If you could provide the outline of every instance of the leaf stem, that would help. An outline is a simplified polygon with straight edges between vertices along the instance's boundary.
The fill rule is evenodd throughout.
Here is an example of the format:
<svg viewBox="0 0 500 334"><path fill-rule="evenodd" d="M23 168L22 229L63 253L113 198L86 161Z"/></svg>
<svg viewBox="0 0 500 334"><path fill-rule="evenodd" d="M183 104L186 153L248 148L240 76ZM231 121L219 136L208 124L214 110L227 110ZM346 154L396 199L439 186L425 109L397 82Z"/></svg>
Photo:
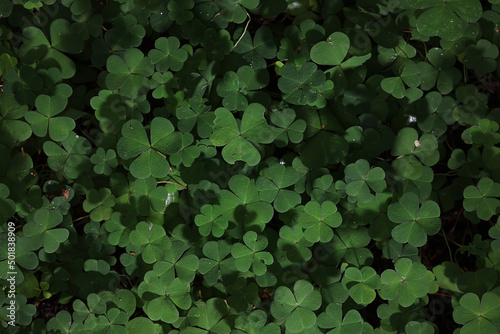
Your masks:
<svg viewBox="0 0 500 334"><path fill-rule="evenodd" d="M158 181L157 184L166 184L164 183L173 184L179 186L187 190L187 187L184 186L178 183L170 181Z"/></svg>
<svg viewBox="0 0 500 334"><path fill-rule="evenodd" d="M73 224L76 222L90 217L90 215L86 215L86 216L81 217L74 220L73 219Z"/></svg>
<svg viewBox="0 0 500 334"><path fill-rule="evenodd" d="M242 39L245 34L246 34L247 30L248 27L251 19L250 15L249 15L247 11L248 20L245 27L243 32L242 34L233 47L233 49L237 46Z"/></svg>
<svg viewBox="0 0 500 334"><path fill-rule="evenodd" d="M443 229L442 227L441 229L442 234L443 232L443 237L445 241L446 245L447 246L450 258L451 263L452 262L455 262L453 258L453 255L449 244L447 239L446 234Z"/></svg>

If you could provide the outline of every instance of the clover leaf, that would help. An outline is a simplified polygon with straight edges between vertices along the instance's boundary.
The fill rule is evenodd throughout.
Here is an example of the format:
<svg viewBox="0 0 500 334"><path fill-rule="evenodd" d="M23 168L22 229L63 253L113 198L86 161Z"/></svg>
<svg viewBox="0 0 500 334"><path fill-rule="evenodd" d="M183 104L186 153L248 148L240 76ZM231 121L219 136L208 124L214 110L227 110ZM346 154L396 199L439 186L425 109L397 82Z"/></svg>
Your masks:
<svg viewBox="0 0 500 334"><path fill-rule="evenodd" d="M347 268L342 279L342 284L349 290L349 294L356 303L363 305L367 305L374 301L376 296L375 289L380 288L380 278L372 267L362 267L361 270L355 267Z"/></svg>
<svg viewBox="0 0 500 334"><path fill-rule="evenodd" d="M490 292L486 292L480 299L479 296L473 293L467 293L461 297L459 303L455 308L453 312L453 319L458 323L464 325L461 329L461 332L466 333L486 333L495 332L500 324L500 298L497 294Z"/></svg>
<svg viewBox="0 0 500 334"><path fill-rule="evenodd" d="M3 133L0 139L0 143L13 144L27 140L32 135L32 129L28 124L20 120L27 113L27 106L17 103L13 94L4 93L0 95L0 131Z"/></svg>
<svg viewBox="0 0 500 334"><path fill-rule="evenodd" d="M350 45L349 37L341 32L335 32L329 36L326 41L322 41L316 44L312 47L310 52L311 60L320 65L337 65L341 64L348 52Z"/></svg>
<svg viewBox="0 0 500 334"><path fill-rule="evenodd" d="M101 174L109 176L112 172L112 168L116 168L118 166L118 162L116 158L116 152L112 149L105 151L102 147L98 147L95 154L91 156L90 161L95 165L94 170L97 174Z"/></svg>
<svg viewBox="0 0 500 334"><path fill-rule="evenodd" d="M171 243L170 238L167 236L163 227L142 221L137 224L135 228L130 234L130 244L141 247L140 252L145 263L152 263L163 260L166 252L169 248Z"/></svg>
<svg viewBox="0 0 500 334"><path fill-rule="evenodd" d="M469 45L467 48L466 53L463 60L465 67L470 69L474 69L477 75L480 76L486 75L487 73L496 71L497 66L496 59L499 55L499 51L498 47L487 40L483 39L477 41L476 45Z"/></svg>
<svg viewBox="0 0 500 334"><path fill-rule="evenodd" d="M210 241L205 244L202 249L203 253L206 257L199 260L199 266L198 270L204 277L205 282L211 286L215 284L221 278L224 282L227 277L235 276L233 274L237 272L237 270L234 265L234 258L232 257L226 258L231 252L231 244L224 240L219 240L217 241Z"/></svg>
<svg viewBox="0 0 500 334"><path fill-rule="evenodd" d="M263 174L264 176L258 178L256 184L261 199L270 203L272 202L276 210L281 213L285 212L301 203L301 196L295 191L285 189L297 183L300 177L299 173L292 167L286 167L280 164L273 164Z"/></svg>
<svg viewBox="0 0 500 334"><path fill-rule="evenodd" d="M393 163L393 167L404 177L413 180L420 178L423 172L422 164L428 166L432 166L438 162L440 154L439 153L437 140L435 136L430 134L425 134L419 138L416 130L412 128L406 127L399 131L394 141L394 144L391 151L391 154L399 157Z"/></svg>
<svg viewBox="0 0 500 334"><path fill-rule="evenodd" d="M235 259L235 267L241 272L247 272L252 266L252 270L256 275L260 276L264 275L267 270L267 266L272 264L274 260L271 253L262 251L268 246L268 241L266 237L261 235L257 235L257 233L253 231L249 231L242 237L245 244L237 243L234 244L231 249L231 254Z"/></svg>
<svg viewBox="0 0 500 334"><path fill-rule="evenodd" d="M364 203L369 202L371 197L370 188L376 192L381 192L386 188L385 173L383 169L379 167L377 167L370 169L368 161L361 159L354 163L347 165L344 172L345 174L346 186L345 190L348 195L357 198L358 201Z"/></svg>
<svg viewBox="0 0 500 334"><path fill-rule="evenodd" d="M314 106L318 103L323 103L321 100L321 93L323 90L323 85L329 89L333 89L333 82L327 81L324 73L318 69L316 64L309 62L307 62L298 69L293 65L287 64L280 69L281 76L278 81L278 87L284 94L285 101L293 104Z"/></svg>
<svg viewBox="0 0 500 334"><path fill-rule="evenodd" d="M54 228L62 222L63 216L58 211L45 209L40 209L35 211L32 220L24 226L23 231L26 237L30 237L34 244L35 248L43 246L45 253L53 253L57 251L60 246L60 244L67 240L69 236L69 231L64 228Z"/></svg>
<svg viewBox="0 0 500 334"><path fill-rule="evenodd" d="M125 50L139 46L146 33L145 27L138 23L137 19L134 15L129 13L129 14L117 16L114 21L113 27L105 33L104 39L113 50Z"/></svg>
<svg viewBox="0 0 500 334"><path fill-rule="evenodd" d="M150 271L145 274L144 281L138 286L138 293L141 298L146 300L143 310L151 320L156 321L161 320L167 323L175 323L179 318L179 311L177 307L183 310L188 310L191 306L192 301L189 295L190 287L188 283L183 283L176 277L172 282L165 276L158 276L152 271ZM158 297L151 299L150 298L145 299L145 297L149 294L157 295Z"/></svg>
<svg viewBox="0 0 500 334"><path fill-rule="evenodd" d="M427 241L427 235L433 235L437 233L441 227L440 210L438 204L431 200L425 201L420 205L418 196L414 193L405 193L398 202L390 205L387 213L390 220L399 225L394 228L391 233L393 237L397 242L404 243L408 243L413 246L418 247L423 246Z"/></svg>
<svg viewBox="0 0 500 334"><path fill-rule="evenodd" d="M314 288L310 282L303 280L299 280L294 284L293 293L287 286L281 286L276 289L274 296L274 300L271 305L271 313L276 319L285 321L285 328L292 333L299 333L314 326L317 320L314 312L321 306L322 300L320 292Z"/></svg>
<svg viewBox="0 0 500 334"><path fill-rule="evenodd" d="M237 73L229 71L224 74L223 81L218 84L216 89L219 96L223 97L223 106L231 110L244 110L247 108L248 104L247 98L245 97L246 91L246 85L239 77Z"/></svg>
<svg viewBox="0 0 500 334"><path fill-rule="evenodd" d="M395 265L395 270L389 269L385 270L381 275L381 284L380 295L383 299L390 300L397 300L400 305L404 307L408 307L414 303L417 299L425 296L429 290L429 286L424 280L427 273L427 270L424 265L406 258L402 258L397 261Z"/></svg>
<svg viewBox="0 0 500 334"><path fill-rule="evenodd" d="M489 178L485 178L481 178L477 185L478 186L468 186L465 188L463 193L464 197L463 205L465 210L469 212L476 212L479 218L488 221L493 215L497 214L498 210L500 207L500 200L494 197L500 197L500 185Z"/></svg>
<svg viewBox="0 0 500 334"><path fill-rule="evenodd" d="M212 233L213 236L218 238L222 236L228 226L228 222L226 218L222 216L223 211L219 205L214 205L206 204L200 208L201 214L198 214L195 218L195 222L199 229L201 235L206 236Z"/></svg>
<svg viewBox="0 0 500 334"><path fill-rule="evenodd" d="M165 255L163 260L156 262L153 267L153 271L159 276L166 277L170 283L176 277L182 282L191 283L194 279L197 270L199 266L199 260L196 255L187 253L189 248L181 240L174 240Z"/></svg>
<svg viewBox="0 0 500 334"><path fill-rule="evenodd" d="M105 79L106 87L110 90L120 90L120 94L134 98L136 98L140 95L144 95L150 88L148 77L152 75L154 71L154 66L150 58L144 56L144 55L139 49L131 48L124 53L123 58L117 55L112 55L107 58L106 67L109 73L107 74Z"/></svg>
<svg viewBox="0 0 500 334"><path fill-rule="evenodd" d="M444 39L453 41L459 39L462 35L467 27L467 23L478 21L482 13L482 7L479 0L474 0L465 2L460 0L446 1L442 0L436 1L418 0L411 3L411 7L423 9L428 7L418 18L416 22L416 26L419 32L426 36L438 36Z"/></svg>
<svg viewBox="0 0 500 334"><path fill-rule="evenodd" d="M229 321L224 318L228 315L227 305L221 298L211 298L205 302L201 301L194 302L195 307L190 309L187 316L189 322L191 326L196 326L196 328L200 328L209 332L224 332L229 331L231 327Z"/></svg>
<svg viewBox="0 0 500 334"><path fill-rule="evenodd" d="M232 113L228 110L224 108L218 108L215 112L216 117L214 121L213 134L209 137L212 144L216 146L223 146L222 155L225 161L232 164L239 160L244 161L251 166L255 166L261 159L259 151L251 142L258 143L269 143L273 141L275 137L275 129L269 126L264 116L265 109L261 104L253 103L244 111L240 126L238 125Z"/></svg>
<svg viewBox="0 0 500 334"><path fill-rule="evenodd" d="M155 48L148 53L148 57L152 60L153 64L155 64L157 71L164 72L168 70L177 71L181 70L188 56L187 50L180 48L180 42L177 37L172 36L167 38L163 37L156 39L155 44Z"/></svg>
<svg viewBox="0 0 500 334"><path fill-rule="evenodd" d="M281 227L279 233L280 238L278 239L277 244L278 248L284 252L285 252L288 259L293 262L299 262L306 261L310 259L312 255L310 248L314 243L308 241L304 238L304 234L301 227L297 224L292 228L286 225Z"/></svg>
<svg viewBox="0 0 500 334"><path fill-rule="evenodd" d="M83 208L86 212L90 212L90 218L94 221L99 222L103 220L107 220L111 218L113 211L112 207L116 204L115 196L111 192L110 188L102 188L98 190L92 189L87 193L87 197L83 203Z"/></svg>
<svg viewBox="0 0 500 334"><path fill-rule="evenodd" d="M179 165L182 162L183 165L187 167L191 167L195 160L195 159L199 157L201 153L201 149L197 146L191 145L194 140L193 134L189 133L181 133L182 146L177 154L173 154L175 155L170 156L170 162L175 165Z"/></svg>
<svg viewBox="0 0 500 334"><path fill-rule="evenodd" d="M275 125L279 127L276 137L275 142L278 147L283 147L287 145L289 141L293 143L299 143L303 138L303 134L306 129L307 125L306 121L302 119L295 120L296 116L295 111L291 108L286 108L282 110L276 110L271 113L270 118L271 122Z"/></svg>
<svg viewBox="0 0 500 334"><path fill-rule="evenodd" d="M194 15L190 9L192 9L194 5L194 1L192 0L183 1L175 0L170 0L167 5L169 18L174 21L179 25L184 25L190 21L191 21Z"/></svg>
<svg viewBox="0 0 500 334"><path fill-rule="evenodd" d="M208 138L212 132L212 125L215 118L214 112L210 112L210 107L205 105L202 100L190 99L190 106L181 106L176 109L176 116L179 121L177 124L178 129L182 132L188 133L193 129L196 124L197 127L197 134L202 138Z"/></svg>
<svg viewBox="0 0 500 334"><path fill-rule="evenodd" d="M233 52L242 55L243 59L247 61L252 69L258 70L267 68L267 65L265 59L272 59L276 57L276 46L273 40L273 34L272 30L265 26L258 29L253 36L253 41L250 33L245 32L244 36L240 36L243 32L239 29L235 30L235 35L242 37L239 44L234 47Z"/></svg>
<svg viewBox="0 0 500 334"><path fill-rule="evenodd" d="M361 316L357 310L349 310L342 318L342 309L341 305L332 303L328 305L325 311L318 316L318 326L321 328L332 329L327 333L339 333L337 334L346 333L360 334L363 333L363 320Z"/></svg>
<svg viewBox="0 0 500 334"><path fill-rule="evenodd" d="M265 312L261 310L255 310L248 314L242 314L238 316L235 320L234 326L237 330L234 330L234 334L244 334L242 333L255 334L261 333L270 334L277 334L281 333L280 329L278 324L272 322L266 325L267 320L267 316Z"/></svg>
<svg viewBox="0 0 500 334"><path fill-rule="evenodd" d="M305 229L304 234L305 239L310 242L329 242L333 237L333 232L332 228L338 227L342 222L342 216L337 210L336 205L330 201L326 201L321 204L315 201L310 201L304 206L304 210L297 218L298 224Z"/></svg>
<svg viewBox="0 0 500 334"><path fill-rule="evenodd" d="M61 70L61 78L68 79L74 76L76 71L76 66L72 59L63 54L62 52L79 54L83 49L84 42L79 33L78 28L76 23L71 24L65 19L60 18L51 22L50 31L51 44L42 30L34 26L29 26L23 29L23 37L25 42L22 44L19 51L21 60L26 64L30 64L38 61L37 69L47 69L55 66Z"/></svg>
<svg viewBox="0 0 500 334"><path fill-rule="evenodd" d="M246 8L253 9L259 5L259 0L243 0L235 2L230 0L215 0L221 9L221 15L225 21L238 23L242 23L245 19L247 15Z"/></svg>
<svg viewBox="0 0 500 334"><path fill-rule="evenodd" d="M117 145L117 151L120 158L127 160L137 157L130 165L130 171L133 176L140 179L144 179L152 176L158 178L162 178L168 175L170 166L164 155L173 154L179 151L181 144L181 139L178 133L174 132L174 128L171 122L167 119L160 117L156 117L151 122L150 141L148 138L144 127L138 120L131 120L125 123L122 128L122 138L119 139Z"/></svg>
<svg viewBox="0 0 500 334"><path fill-rule="evenodd" d="M78 136L75 132L70 132L66 139L61 142L62 147L51 141L44 142L43 147L43 151L48 157L47 161L50 168L55 171L63 170L65 176L71 179L75 179L90 169L92 165L88 156L92 150L90 142L86 138Z"/></svg>
<svg viewBox="0 0 500 334"><path fill-rule="evenodd" d="M273 208L271 204L260 200L258 191L254 181L243 175L236 174L229 181L229 187L232 191L226 190L221 190L219 195L220 199L220 204L224 211L224 216L231 222L235 222L239 225L234 232L241 233L241 229L253 230L261 232L265 229L265 224L269 222L273 216L274 212Z"/></svg>
<svg viewBox="0 0 500 334"><path fill-rule="evenodd" d="M25 116L26 120L30 123L34 134L40 137L44 137L48 132L52 140L57 141L63 141L75 127L75 123L73 119L69 117L53 117L59 114L65 109L68 102L66 98L58 96L39 95L35 101L37 112L29 111Z"/></svg>

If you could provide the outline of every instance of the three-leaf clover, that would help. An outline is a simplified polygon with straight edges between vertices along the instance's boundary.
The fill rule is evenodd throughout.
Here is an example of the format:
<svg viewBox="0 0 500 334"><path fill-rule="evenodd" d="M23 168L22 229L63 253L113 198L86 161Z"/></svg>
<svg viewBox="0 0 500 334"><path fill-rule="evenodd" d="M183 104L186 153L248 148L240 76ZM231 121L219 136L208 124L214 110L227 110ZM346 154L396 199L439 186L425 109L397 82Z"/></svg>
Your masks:
<svg viewBox="0 0 500 334"><path fill-rule="evenodd" d="M295 120L296 116L294 109L290 108L286 108L282 110L276 110L271 113L270 118L271 122L279 128L277 131L275 142L277 147L283 147L287 145L289 141L296 144L303 140L303 134L306 129L307 125L306 121L302 119Z"/></svg>
<svg viewBox="0 0 500 334"><path fill-rule="evenodd" d="M314 106L321 96L320 92L323 90L323 85L326 85L325 81L326 79L325 74L317 68L317 65L311 62L307 62L298 69L293 65L289 64L285 64L280 71L281 76L278 81L278 87L284 94L284 100L293 104ZM328 81L327 89L333 89L333 83Z"/></svg>
<svg viewBox="0 0 500 334"><path fill-rule="evenodd" d="M311 328L316 325L316 315L314 312L322 305L322 298L320 292L314 288L310 282L303 280L299 280L294 284L293 293L287 286L281 286L276 289L274 296L274 300L271 305L271 313L276 319L285 321L285 328L292 333L298 333Z"/></svg>
<svg viewBox="0 0 500 334"><path fill-rule="evenodd" d="M467 293L461 297L459 303L455 308L453 312L453 319L458 323L464 325L461 329L460 333L494 333L498 331L498 326L500 326L500 297L496 294L492 292L487 292L482 295L481 299L475 293Z"/></svg>
<svg viewBox="0 0 500 334"><path fill-rule="evenodd" d="M361 305L367 305L374 301L376 296L375 288L376 289L380 288L380 277L372 267L363 267L359 269L355 267L348 267L345 272L341 283L349 290L349 294L355 302Z"/></svg>
<svg viewBox="0 0 500 334"><path fill-rule="evenodd" d="M220 240L216 241L210 241L205 244L202 250L206 258L200 258L198 271L203 275L206 282L212 286L220 279L224 280L227 277L232 277L234 273L238 273L234 265L234 257L226 258L231 252L231 244L224 240Z"/></svg>
<svg viewBox="0 0 500 334"><path fill-rule="evenodd" d="M268 246L268 241L266 237L261 235L257 235L257 233L253 231L248 231L243 237L244 244L236 243L231 247L231 254L235 259L235 267L241 272L247 272L252 266L252 270L256 275L260 276L264 275L267 270L267 266L272 264L274 260L273 256L268 252L262 251Z"/></svg>
<svg viewBox="0 0 500 334"><path fill-rule="evenodd" d="M148 53L148 57L152 60L153 64L155 64L157 71L164 72L168 70L175 71L179 71L183 66L188 56L187 50L180 48L180 42L178 38L172 36L167 38L163 37L156 39L155 44L155 48Z"/></svg>
<svg viewBox="0 0 500 334"><path fill-rule="evenodd" d="M304 211L300 213L297 219L299 225L305 229L304 236L307 241L315 243L319 241L325 243L331 241L334 235L332 228L335 228L341 225L342 221L342 217L334 203L329 201L325 201L321 204L315 201L309 201L304 207Z"/></svg>
<svg viewBox="0 0 500 334"><path fill-rule="evenodd" d="M466 29L469 22L474 22L478 21L482 13L482 6L479 0L464 1L458 0L447 1L443 0L419 0L411 2L411 7L421 9L428 8L417 18L416 25L419 32L426 36L438 36L443 39L453 41L459 39Z"/></svg>
<svg viewBox="0 0 500 334"><path fill-rule="evenodd" d="M37 112L31 111L26 113L25 118L31 125L34 134L40 137L44 137L48 132L51 139L55 141L63 141L75 127L75 123L73 119L69 117L53 117L64 111L68 102L66 98L58 96L39 95L35 101Z"/></svg>
<svg viewBox="0 0 500 334"><path fill-rule="evenodd" d="M332 304L334 303L328 305L325 311L318 316L318 327L322 328L331 329L328 333L334 334L363 334L363 320L360 314L357 310L349 310L342 318L342 308L340 304Z"/></svg>
<svg viewBox="0 0 500 334"><path fill-rule="evenodd" d="M195 222L199 229L201 235L208 236L211 232L214 237L218 238L222 236L228 226L228 222L226 218L222 216L223 212L219 205L214 205L206 204L200 208L201 214L195 215Z"/></svg>
<svg viewBox="0 0 500 334"><path fill-rule="evenodd" d="M260 233L264 230L265 224L269 222L273 216L274 212L272 205L267 202L261 201L254 181L243 175L236 174L229 181L229 187L231 191L223 189L220 193L220 204L224 211L224 215L228 220L238 224L237 233L241 233L243 229L250 230L255 230Z"/></svg>
<svg viewBox="0 0 500 334"><path fill-rule="evenodd" d="M221 298L211 298L205 302L201 301L194 302L195 307L191 308L188 313L187 318L191 326L192 325L212 333L220 333L229 332L231 328L230 322L224 317L228 314L227 305Z"/></svg>
<svg viewBox="0 0 500 334"><path fill-rule="evenodd" d="M156 321L161 320L167 323L173 323L179 319L179 312L177 307L183 310L188 310L191 306L192 300L189 294L190 288L189 283L183 283L177 277L172 281L166 276L158 276L154 271L150 271L145 274L144 281L138 286L138 294L145 302L143 308L145 312L151 320ZM149 293L159 296L152 299L148 298L144 298Z"/></svg>
<svg viewBox="0 0 500 334"><path fill-rule="evenodd" d="M263 176L258 178L256 184L261 200L271 203L272 201L276 210L281 213L285 212L301 203L301 195L294 191L285 189L297 183L300 178L300 175L293 167L285 166L281 164L272 164L267 170L263 172Z"/></svg>
<svg viewBox="0 0 500 334"><path fill-rule="evenodd" d="M346 184L345 191L349 196L353 196L360 202L364 203L369 202L372 196L370 192L370 188L376 192L382 192L386 186L384 170L380 167L370 168L368 161L361 159L349 165L344 169Z"/></svg>
<svg viewBox="0 0 500 334"><path fill-rule="evenodd" d="M163 260L154 264L153 269L157 275L168 278L168 282L173 281L175 276L182 282L191 283L194 279L197 270L199 266L199 260L196 255L188 253L189 248L181 240L173 240L170 247L165 253Z"/></svg>
<svg viewBox="0 0 500 334"><path fill-rule="evenodd" d="M150 87L149 81L148 77L152 75L154 71L154 66L150 58L144 56L144 55L139 49L131 48L124 53L123 58L117 55L112 55L107 58L106 67L109 73L107 75L105 79L106 87L110 90L118 90L119 88L121 94L133 98L146 94Z"/></svg>
<svg viewBox="0 0 500 334"><path fill-rule="evenodd" d="M171 243L170 238L166 234L162 226L142 221L138 223L135 229L130 234L130 244L141 247L139 251L142 255L142 259L147 263L150 264L164 259L167 251L170 247Z"/></svg>
<svg viewBox="0 0 500 334"><path fill-rule="evenodd" d="M113 211L112 207L116 204L116 200L114 196L109 188L102 188L98 190L92 189L87 193L87 197L83 203L83 208L86 212L90 212L90 218L94 221L99 222L103 220L107 220L111 218Z"/></svg>
<svg viewBox="0 0 500 334"><path fill-rule="evenodd" d="M63 218L59 211L44 209L40 209L35 212L31 222L29 222L24 226L23 231L26 237L30 237L37 249L43 245L43 247L46 253L54 253L59 248L60 244L67 240L69 236L69 231L64 228L54 228L62 222Z"/></svg>
<svg viewBox="0 0 500 334"><path fill-rule="evenodd" d="M398 224L391 232L394 239L400 243L408 243L413 246L418 247L423 246L427 241L427 235L433 235L437 233L441 227L440 212L440 208L438 204L431 200L425 201L420 205L418 196L414 193L406 193L399 199L398 203L391 204L388 208L388 216L391 221Z"/></svg>
<svg viewBox="0 0 500 334"><path fill-rule="evenodd" d="M265 109L261 104L253 103L245 109L239 126L234 116L228 109L222 108L218 108L215 112L216 117L214 121L213 134L209 137L212 144L216 146L223 146L222 155L225 161L232 164L239 160L244 161L251 166L255 166L261 159L260 153L257 149L251 142L258 143L271 143L275 137L275 129L269 126L264 116Z"/></svg>
<svg viewBox="0 0 500 334"><path fill-rule="evenodd" d="M174 154L179 151L182 144L180 134L175 132L172 123L167 119L160 117L155 117L151 123L149 140L144 126L138 120L131 120L125 123L122 128L122 135L117 144L117 150L119 157L126 160L138 157L130 164L130 171L133 176L140 179L148 178L150 176L157 178L162 178L168 175L170 171L170 165L164 155Z"/></svg>
<svg viewBox="0 0 500 334"><path fill-rule="evenodd" d="M382 285L380 291L380 295L383 299L390 300L397 300L400 305L404 307L408 307L414 303L417 299L425 296L429 290L429 285L423 280L427 274L427 269L423 264L413 261L407 258L402 258L397 261L395 265L395 270L389 269L385 270L380 277Z"/></svg>
<svg viewBox="0 0 500 334"><path fill-rule="evenodd" d="M476 186L469 186L465 188L463 193L464 197L463 205L465 210L469 212L476 211L478 217L483 220L489 220L494 215L495 215L500 207L500 200L494 197L500 197L500 185L487 177L481 179Z"/></svg>
<svg viewBox="0 0 500 334"><path fill-rule="evenodd" d="M94 165L94 171L98 174L106 175L107 176L111 175L112 169L118 166L118 162L116 158L116 152L112 149L108 149L106 152L102 147L98 147L94 155L91 156L90 160Z"/></svg>

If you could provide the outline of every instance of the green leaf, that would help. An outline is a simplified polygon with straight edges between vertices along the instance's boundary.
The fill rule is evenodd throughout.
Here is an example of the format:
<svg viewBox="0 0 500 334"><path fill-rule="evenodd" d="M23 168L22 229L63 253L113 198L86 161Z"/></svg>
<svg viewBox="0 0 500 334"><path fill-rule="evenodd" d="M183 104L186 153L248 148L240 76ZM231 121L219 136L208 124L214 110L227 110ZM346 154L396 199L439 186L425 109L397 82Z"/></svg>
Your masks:
<svg viewBox="0 0 500 334"><path fill-rule="evenodd" d="M500 323L499 310L500 312L500 297L492 292L486 292L480 300L476 294L468 293L462 296L459 303L455 308L453 312L453 318L457 323L465 325L460 330L465 333L489 333L497 331L497 328Z"/></svg>
<svg viewBox="0 0 500 334"><path fill-rule="evenodd" d="M337 65L341 64L347 54L350 46L350 42L348 36L341 32L335 32L328 37L326 41L322 41L316 44L312 47L310 52L311 60L320 65Z"/></svg>
<svg viewBox="0 0 500 334"><path fill-rule="evenodd" d="M254 103L246 107L239 127L232 113L228 110L224 108L218 108L215 112L216 118L214 122L213 134L209 137L212 144L216 146L224 146L222 153L225 161L232 164L239 160L247 162L251 166L256 165L260 160L260 154L251 142L258 143L269 143L273 141L275 137L275 133L274 129L268 125L264 116L265 108L260 104Z"/></svg>
<svg viewBox="0 0 500 334"><path fill-rule="evenodd" d="M146 94L150 87L148 77L152 75L154 70L154 65L148 57L144 57L144 55L139 49L131 48L126 51L123 57L112 55L107 59L106 66L109 73L107 74L105 79L106 87L110 90L120 90L120 94L134 98Z"/></svg>
<svg viewBox="0 0 500 334"><path fill-rule="evenodd" d="M240 243L235 243L231 249L231 254L235 259L235 267L241 272L247 272L252 266L252 270L256 275L260 276L264 275L267 270L267 266L272 264L274 261L271 254L263 251L267 246L268 242L266 237L257 235L257 233L253 231L248 231L243 237L244 245Z"/></svg>
<svg viewBox="0 0 500 334"><path fill-rule="evenodd" d="M138 120L131 120L125 123L122 128L122 138L118 139L117 150L119 157L127 160L132 158L136 158L130 166L130 170L133 176L140 179L144 179L152 176L158 178L162 178L166 176L170 173L170 165L166 159L165 155L177 153L182 145L182 140L178 133L174 132L174 127L170 121L161 117L156 117L151 121L150 141L143 125Z"/></svg>
<svg viewBox="0 0 500 334"><path fill-rule="evenodd" d="M200 235L207 236L211 233L214 237L218 238L223 235L228 226L228 222L226 218L222 216L223 211L219 205L214 205L206 204L200 208L201 214L198 214L195 218L195 224L199 227Z"/></svg>
<svg viewBox="0 0 500 334"><path fill-rule="evenodd" d="M427 235L433 235L437 233L441 227L440 212L439 206L433 201L424 201L420 207L418 195L412 193L405 193L399 200L399 202L389 205L387 214L390 220L399 225L394 228L391 233L394 239L401 243L408 243L413 246L418 247L423 246L427 241Z"/></svg>
<svg viewBox="0 0 500 334"><path fill-rule="evenodd" d="M300 213L297 219L299 225L305 229L304 234L305 239L310 242L317 242L319 241L325 243L330 241L333 237L333 228L339 227L342 222L342 216L337 210L336 205L330 201L326 201L321 204L315 201L311 201L306 204L302 213Z"/></svg>
<svg viewBox="0 0 500 334"><path fill-rule="evenodd" d="M164 259L166 251L168 250L171 244L170 238L166 234L164 229L160 226L151 223L141 222L136 225L135 230L130 233L130 241L133 245L142 246L142 257L145 262L150 264Z"/></svg>
<svg viewBox="0 0 500 334"><path fill-rule="evenodd" d="M62 222L63 216L56 210L38 209L34 214L33 221L26 224L23 229L26 236L31 238L36 248L43 246L45 252L50 253L56 252L60 245L62 243L68 239L69 235L69 231L64 228L54 228Z"/></svg>
<svg viewBox="0 0 500 334"><path fill-rule="evenodd" d="M319 315L318 320L318 325L320 328L333 329L328 333L348 333L359 334L363 333L363 321L361 316L357 310L349 310L342 318L342 309L341 305L337 304L329 304L325 311Z"/></svg>
<svg viewBox="0 0 500 334"><path fill-rule="evenodd" d="M40 137L45 137L48 131L51 139L55 141L62 141L68 137L69 132L73 130L76 124L72 118L66 117L53 117L59 114L65 109L68 102L66 98L58 96L39 95L35 102L36 107L38 112L29 111L25 116L26 120L30 123L34 134Z"/></svg>
<svg viewBox="0 0 500 334"><path fill-rule="evenodd" d="M317 310L321 306L322 300L320 292L314 289L314 288L310 282L304 280L300 280L294 283L293 293L288 287L281 286L276 289L274 296L274 300L271 305L271 313L277 320L285 320L285 328L291 332L298 333L313 327L316 323L316 316L313 311Z"/></svg>
<svg viewBox="0 0 500 334"><path fill-rule="evenodd" d="M467 1L456 0L450 1L434 1L426 3L424 0L412 2L412 7L417 8L421 8L430 7L419 16L416 23L417 28L420 33L427 36L438 36L444 39L452 41L459 39L462 35L467 27L467 22L474 22L478 21L482 13L482 7L479 0Z"/></svg>
<svg viewBox="0 0 500 334"><path fill-rule="evenodd" d="M356 303L363 305L367 305L373 302L376 296L375 289L380 288L380 278L372 267L364 267L360 269L352 267L346 269L341 283L349 290L349 294Z"/></svg>
<svg viewBox="0 0 500 334"><path fill-rule="evenodd" d="M371 197L370 188L376 192L381 192L386 188L385 173L382 168L378 167L371 169L367 160L361 159L347 166L344 171L345 174L346 186L345 190L348 195L356 198L360 202L365 203L370 201Z"/></svg>
<svg viewBox="0 0 500 334"><path fill-rule="evenodd" d="M148 54L148 56L155 65L157 70L163 72L168 70L177 71L181 70L184 64L187 59L188 55L187 51L179 48L180 46L180 42L177 37L172 36L167 38L163 37L156 39L155 44L155 49L151 50Z"/></svg>
<svg viewBox="0 0 500 334"><path fill-rule="evenodd" d="M429 286L424 281L427 271L424 265L418 263L406 258L402 258L397 261L395 265L395 270L388 269L383 272L381 276L381 285L380 295L383 299L390 300L397 300L400 305L404 307L410 307L419 298L425 297L429 290Z"/></svg>
<svg viewBox="0 0 500 334"><path fill-rule="evenodd" d="M86 212L90 212L90 218L94 221L98 222L110 219L113 212L112 207L116 204L116 200L110 189L106 188L102 188L98 191L92 188L87 194L87 198L83 203L83 208Z"/></svg>
<svg viewBox="0 0 500 334"><path fill-rule="evenodd" d="M489 178L485 178L481 178L477 185L478 186L469 186L465 188L463 193L464 199L463 205L465 210L469 212L476 212L479 218L483 220L488 220L497 213L500 206L500 201L494 197L500 197L500 185Z"/></svg>

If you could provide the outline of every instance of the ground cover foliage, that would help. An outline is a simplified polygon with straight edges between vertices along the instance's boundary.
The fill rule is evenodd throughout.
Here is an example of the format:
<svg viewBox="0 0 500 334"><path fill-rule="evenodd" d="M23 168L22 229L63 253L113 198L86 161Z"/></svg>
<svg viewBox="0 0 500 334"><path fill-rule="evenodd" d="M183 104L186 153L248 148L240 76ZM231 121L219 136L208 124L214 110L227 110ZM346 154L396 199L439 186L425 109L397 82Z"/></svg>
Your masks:
<svg viewBox="0 0 500 334"><path fill-rule="evenodd" d="M500 108L499 93L500 1L458 0L34 0L0 0L0 269L0 322L4 331L26 333L464 333L498 333L500 326ZM7 324L8 223L16 225L16 328Z"/></svg>

